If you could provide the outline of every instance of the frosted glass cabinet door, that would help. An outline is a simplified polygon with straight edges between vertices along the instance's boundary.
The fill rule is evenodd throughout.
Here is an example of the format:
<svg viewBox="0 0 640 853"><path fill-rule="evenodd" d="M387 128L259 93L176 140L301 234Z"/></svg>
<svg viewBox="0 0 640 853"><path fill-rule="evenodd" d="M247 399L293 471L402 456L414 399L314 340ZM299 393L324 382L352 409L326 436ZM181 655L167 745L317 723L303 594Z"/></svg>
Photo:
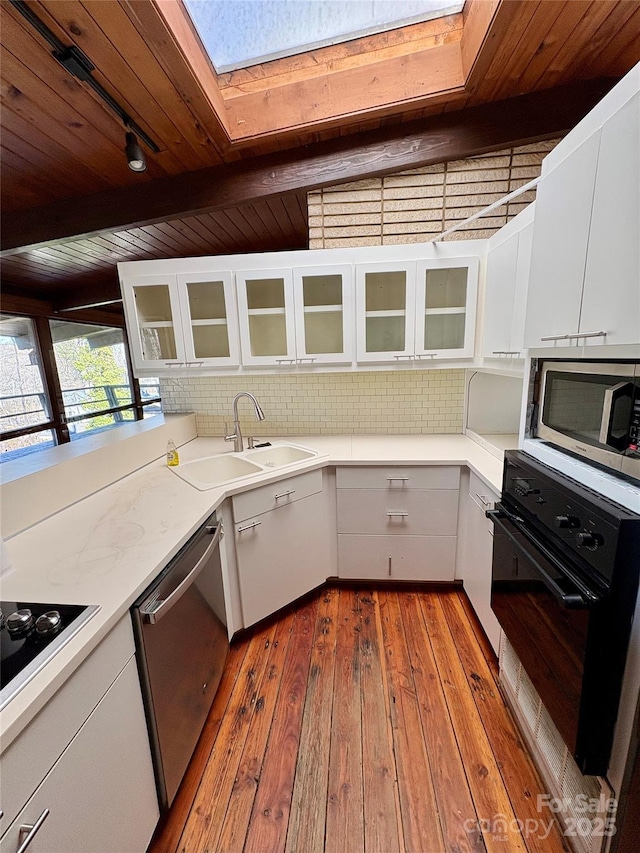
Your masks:
<svg viewBox="0 0 640 853"><path fill-rule="evenodd" d="M403 361L414 362L415 264L384 263L367 265L363 264L356 266L357 360L378 362L391 361L399 362Z"/></svg>
<svg viewBox="0 0 640 853"><path fill-rule="evenodd" d="M196 366L239 366L239 347L235 301L232 289L231 272L220 272L190 275L182 274L177 276L187 363Z"/></svg>
<svg viewBox="0 0 640 853"><path fill-rule="evenodd" d="M126 279L123 283L123 296L134 367L145 370L184 365L186 358L183 345L179 301L176 277L172 275L166 276L145 276Z"/></svg>
<svg viewBox="0 0 640 853"><path fill-rule="evenodd" d="M315 363L350 363L352 359L352 311L353 297L352 268L346 265L293 269L296 327L297 363L311 365Z"/></svg>
<svg viewBox="0 0 640 853"><path fill-rule="evenodd" d="M292 365L296 364L293 283L292 270L236 271L242 363L246 365Z"/></svg>
<svg viewBox="0 0 640 853"><path fill-rule="evenodd" d="M453 259L447 258L440 260L419 261L417 265L416 288L416 313L415 354L418 359L473 357L479 260L474 258Z"/></svg>

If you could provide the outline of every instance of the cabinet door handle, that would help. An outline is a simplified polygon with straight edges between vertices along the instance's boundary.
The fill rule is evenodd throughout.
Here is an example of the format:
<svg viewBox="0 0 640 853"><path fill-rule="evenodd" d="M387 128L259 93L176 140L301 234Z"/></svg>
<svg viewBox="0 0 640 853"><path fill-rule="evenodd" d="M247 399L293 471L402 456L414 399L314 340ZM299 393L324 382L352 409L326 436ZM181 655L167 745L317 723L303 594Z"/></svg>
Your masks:
<svg viewBox="0 0 640 853"><path fill-rule="evenodd" d="M258 526L262 524L263 523L258 521L243 527L239 527L237 530L238 533L245 532L243 531L251 530Z"/></svg>
<svg viewBox="0 0 640 853"><path fill-rule="evenodd" d="M48 808L43 811L34 824L24 824L20 826L18 840L19 846L15 853L24 853L30 845L39 830L50 813Z"/></svg>
<svg viewBox="0 0 640 853"><path fill-rule="evenodd" d="M606 331L593 331L595 332L578 333L574 333L541 337L540 341L547 341L566 340L583 338L606 337L607 333Z"/></svg>
<svg viewBox="0 0 640 853"><path fill-rule="evenodd" d="M392 556L389 556L388 559L388 576L391 577L392 573Z"/></svg>
<svg viewBox="0 0 640 853"><path fill-rule="evenodd" d="M438 353L422 353L424 354L420 354L416 357L419 359L426 358L436 358L438 355Z"/></svg>
<svg viewBox="0 0 640 853"><path fill-rule="evenodd" d="M389 481L407 481L411 478L407 476L388 476L386 479Z"/></svg>
<svg viewBox="0 0 640 853"><path fill-rule="evenodd" d="M406 354L408 355L395 355L394 358L396 360L400 360L404 359L409 360L415 360L415 356L414 355L410 355Z"/></svg>
<svg viewBox="0 0 640 853"><path fill-rule="evenodd" d="M483 496L477 493L475 493L475 497L479 499L484 506L489 506L491 502L490 500L487 500L486 496Z"/></svg>
<svg viewBox="0 0 640 853"><path fill-rule="evenodd" d="M296 359L292 358L278 358L280 359L276 359L276 363L279 364L288 363L292 364L296 363Z"/></svg>
<svg viewBox="0 0 640 853"><path fill-rule="evenodd" d="M389 511L385 514L389 517L406 517L410 514L409 513L405 511Z"/></svg>
<svg viewBox="0 0 640 853"><path fill-rule="evenodd" d="M305 362L313 363L316 359L316 357L305 357L301 358L298 358L296 362L301 364Z"/></svg>
<svg viewBox="0 0 640 853"><path fill-rule="evenodd" d="M295 493L296 489L292 489L283 493L275 494L273 499L277 500L281 498L286 497L290 495Z"/></svg>

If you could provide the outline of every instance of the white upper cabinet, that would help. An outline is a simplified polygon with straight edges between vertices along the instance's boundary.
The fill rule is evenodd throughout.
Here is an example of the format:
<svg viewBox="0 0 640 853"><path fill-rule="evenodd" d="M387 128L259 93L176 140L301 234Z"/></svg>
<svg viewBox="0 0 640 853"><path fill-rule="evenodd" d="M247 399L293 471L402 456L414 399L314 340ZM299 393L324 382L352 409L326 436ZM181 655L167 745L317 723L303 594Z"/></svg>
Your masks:
<svg viewBox="0 0 640 853"><path fill-rule="evenodd" d="M409 360L414 358L415 304L415 285L416 263L389 262L372 264L359 264L356 268L357 361L361 362L370 361L376 362Z"/></svg>
<svg viewBox="0 0 640 853"><path fill-rule="evenodd" d="M134 368L138 371L160 370L184 365L187 360L185 352L181 324L180 302L176 275L159 275L134 277L128 278L123 284L123 299Z"/></svg>
<svg viewBox="0 0 640 853"><path fill-rule="evenodd" d="M213 273L179 274L177 279L181 313L183 320L184 346L187 363L200 367L237 367L239 363L239 347L237 327L237 316L230 271Z"/></svg>
<svg viewBox="0 0 640 853"><path fill-rule="evenodd" d="M473 357L479 260L471 257L454 258L446 257L404 263L362 264L356 265L357 362L413 362L424 360Z"/></svg>
<svg viewBox="0 0 640 853"><path fill-rule="evenodd" d="M310 365L323 363L350 364L353 358L353 290L352 269L351 265L323 265L315 267L295 267L293 273L295 316L296 362L303 365Z"/></svg>
<svg viewBox="0 0 640 853"><path fill-rule="evenodd" d="M533 230L534 204L510 221L496 236L490 239L487 261L486 288L482 348L482 356L488 358L523 358L523 342L526 304Z"/></svg>
<svg viewBox="0 0 640 853"><path fill-rule="evenodd" d="M292 269L264 269L266 270L236 271L236 277L242 361L244 365L296 365L293 281Z"/></svg>
<svg viewBox="0 0 640 853"><path fill-rule="evenodd" d="M605 343L610 344L640 343L640 93L638 93L603 126L601 137L586 265L580 325L580 331L602 330L607 332ZM586 344L603 343L600 338L585 339Z"/></svg>
<svg viewBox="0 0 640 853"><path fill-rule="evenodd" d="M580 309L600 139L598 130L539 182L537 192L530 275L525 327L525 347L530 348L549 346L555 341L569 340L565 336L578 332Z"/></svg>
<svg viewBox="0 0 640 853"><path fill-rule="evenodd" d="M605 344L637 344L640 340L640 79L640 71L634 69L549 155L549 164L538 187L524 343L529 347L598 346Z"/></svg>
<svg viewBox="0 0 640 853"><path fill-rule="evenodd" d="M449 258L418 261L416 279L416 302L415 355L417 359L473 357L477 287L479 263L477 259L464 258L459 261Z"/></svg>

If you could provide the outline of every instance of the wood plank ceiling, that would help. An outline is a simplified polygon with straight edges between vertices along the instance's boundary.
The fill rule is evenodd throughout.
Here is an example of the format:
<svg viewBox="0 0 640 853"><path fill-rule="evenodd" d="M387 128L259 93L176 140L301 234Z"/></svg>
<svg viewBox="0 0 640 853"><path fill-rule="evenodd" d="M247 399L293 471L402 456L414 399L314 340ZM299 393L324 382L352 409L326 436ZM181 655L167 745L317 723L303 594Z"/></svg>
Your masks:
<svg viewBox="0 0 640 853"><path fill-rule="evenodd" d="M8 0L0 2L2 138L3 292L49 300L59 309L114 299L118 294L115 264L122 260L304 248L307 244L306 190L557 135L575 124L616 80L640 60L640 5L634 0L468 0L462 13L217 76L202 50L180 0L29 0L26 4L62 43L79 47L95 66L94 77L159 146L157 155L145 148L148 170L141 174L128 170L124 154L124 126L87 85L71 75L52 55L51 46Z"/></svg>

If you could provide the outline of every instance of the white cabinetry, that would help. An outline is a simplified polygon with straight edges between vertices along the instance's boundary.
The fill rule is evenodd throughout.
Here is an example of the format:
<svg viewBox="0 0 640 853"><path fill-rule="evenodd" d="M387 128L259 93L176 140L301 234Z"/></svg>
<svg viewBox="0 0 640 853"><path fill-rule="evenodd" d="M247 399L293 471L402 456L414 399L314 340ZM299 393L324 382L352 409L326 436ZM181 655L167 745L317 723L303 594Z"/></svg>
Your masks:
<svg viewBox="0 0 640 853"><path fill-rule="evenodd" d="M445 581L454 579L457 523L459 468L451 466L418 468L409 467L389 468L338 468L337 475L338 572L341 578Z"/></svg>
<svg viewBox="0 0 640 853"><path fill-rule="evenodd" d="M525 315L532 242L535 204L532 204L510 222L490 239L487 260L486 289L483 331L482 356L486 358L522 358Z"/></svg>
<svg viewBox="0 0 640 853"><path fill-rule="evenodd" d="M239 353L235 299L232 291L230 271L208 273L127 277L122 280L123 297L133 365L136 375L164 374L181 369L238 367Z"/></svg>
<svg viewBox="0 0 640 853"><path fill-rule="evenodd" d="M2 755L3 797L3 834L0 846L1 853L15 853L26 834L21 828L34 825L45 815L29 846L30 853L51 853L58 850L68 853L119 853L123 851L145 850L152 836L159 814L148 737L136 664L130 619L128 613L20 736Z"/></svg>
<svg viewBox="0 0 640 853"><path fill-rule="evenodd" d="M236 271L236 281L239 313L242 362L247 365L274 365L295 364L296 357L295 346L294 304L292 271L288 269L266 269L262 271Z"/></svg>
<svg viewBox="0 0 640 853"><path fill-rule="evenodd" d="M479 263L477 258L433 258L414 262L392 262L373 264L357 264L356 269L356 333L358 362L414 362L422 360L471 357L473 352L478 273Z"/></svg>
<svg viewBox="0 0 640 853"><path fill-rule="evenodd" d="M490 607L493 537L493 524L484 514L500 497L474 473L470 471L468 477L464 477L461 486L461 517L458 558L456 577L463 579L464 589L487 636L496 652L498 652L500 629L498 621Z"/></svg>
<svg viewBox="0 0 640 853"><path fill-rule="evenodd" d="M334 573L332 538L335 534L335 524L332 518L332 502L327 490L323 488L323 472L318 469L237 495L232 498L234 516L237 563L244 625L248 627L323 583L326 578Z"/></svg>
<svg viewBox="0 0 640 853"><path fill-rule="evenodd" d="M596 129L563 159L561 146L569 145L571 134L553 151L552 168L545 168L537 192L529 293L526 312L525 345L530 348L573 345L632 344L640 342L640 255L638 235L640 231L640 170L638 152L640 145L640 96L637 92L603 121L601 127ZM597 109L602 114L608 99L617 97L616 87Z"/></svg>

